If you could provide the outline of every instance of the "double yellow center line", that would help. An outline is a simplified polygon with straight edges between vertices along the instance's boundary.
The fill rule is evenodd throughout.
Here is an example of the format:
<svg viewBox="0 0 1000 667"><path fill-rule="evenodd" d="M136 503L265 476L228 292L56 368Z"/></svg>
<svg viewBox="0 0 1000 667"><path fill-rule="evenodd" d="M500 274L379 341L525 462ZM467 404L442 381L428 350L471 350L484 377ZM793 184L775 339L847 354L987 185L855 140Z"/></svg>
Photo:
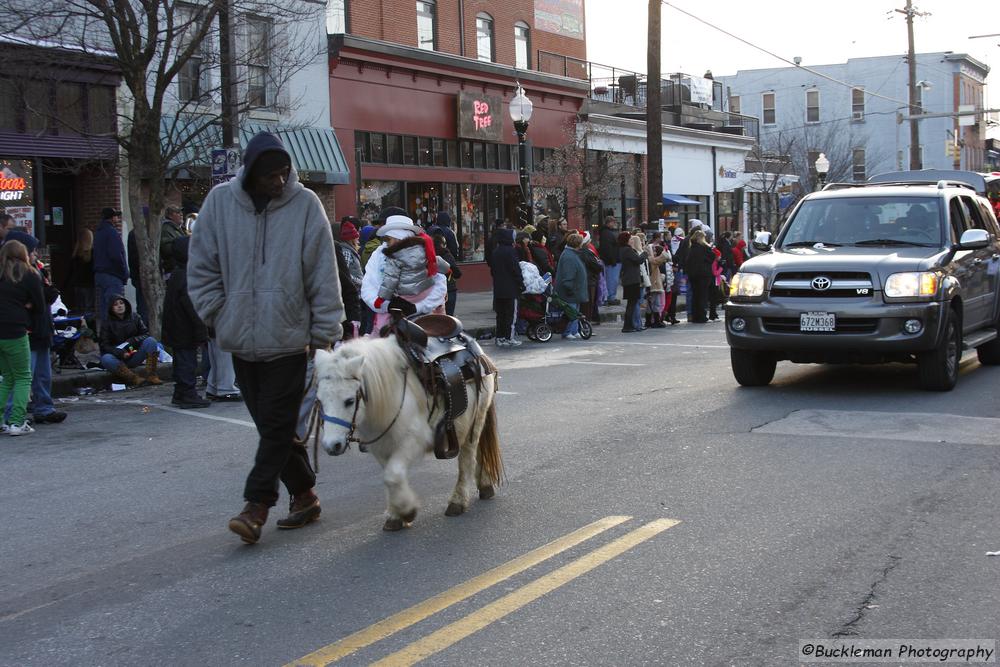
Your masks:
<svg viewBox="0 0 1000 667"><path fill-rule="evenodd" d="M341 659L396 633L631 519L627 516L609 516L592 523L344 638L291 663L285 667L303 667L324 666ZM672 519L659 519L650 522L485 606L477 611L434 632L376 663L380 665L411 665L444 649L533 601L679 523Z"/></svg>

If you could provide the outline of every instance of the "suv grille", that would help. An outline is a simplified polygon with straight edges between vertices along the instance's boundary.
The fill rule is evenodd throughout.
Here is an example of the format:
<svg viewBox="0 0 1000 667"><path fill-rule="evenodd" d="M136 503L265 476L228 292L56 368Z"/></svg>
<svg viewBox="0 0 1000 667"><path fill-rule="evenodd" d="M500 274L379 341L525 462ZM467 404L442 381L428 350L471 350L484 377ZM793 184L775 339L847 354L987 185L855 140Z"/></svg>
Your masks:
<svg viewBox="0 0 1000 667"><path fill-rule="evenodd" d="M866 334L875 332L878 325L878 318L837 318L836 323L835 334ZM777 333L800 333L800 318L763 318L762 322L765 329L770 332Z"/></svg>
<svg viewBox="0 0 1000 667"><path fill-rule="evenodd" d="M870 274L861 272L783 272L776 275L771 288L771 296L784 297L829 298L861 298L873 296L874 286ZM826 289L817 289L817 285L826 285Z"/></svg>

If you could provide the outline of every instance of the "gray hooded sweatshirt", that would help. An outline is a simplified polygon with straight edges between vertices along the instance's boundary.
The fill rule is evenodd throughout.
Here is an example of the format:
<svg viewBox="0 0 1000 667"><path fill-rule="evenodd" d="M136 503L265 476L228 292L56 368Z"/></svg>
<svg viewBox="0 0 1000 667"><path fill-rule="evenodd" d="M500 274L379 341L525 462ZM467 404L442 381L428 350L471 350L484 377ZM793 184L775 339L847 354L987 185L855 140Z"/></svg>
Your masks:
<svg viewBox="0 0 1000 667"><path fill-rule="evenodd" d="M191 242L188 269L188 289L194 307L207 326L212 327L221 348L247 361L265 361L305 352L307 345L322 349L342 338L343 308L332 235L328 219L318 197L299 183L294 167L280 197L269 201L260 213L242 184L258 155L267 150L285 150L276 136L261 134L248 143L244 164L234 179L213 188L203 204Z"/></svg>

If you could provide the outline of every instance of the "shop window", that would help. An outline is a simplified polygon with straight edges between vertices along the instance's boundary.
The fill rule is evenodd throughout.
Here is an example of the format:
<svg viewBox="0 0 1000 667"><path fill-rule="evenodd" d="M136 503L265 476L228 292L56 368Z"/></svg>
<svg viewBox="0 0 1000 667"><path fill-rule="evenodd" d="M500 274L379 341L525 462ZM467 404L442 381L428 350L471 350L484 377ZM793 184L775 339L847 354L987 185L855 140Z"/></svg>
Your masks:
<svg viewBox="0 0 1000 667"><path fill-rule="evenodd" d="M461 254L464 261L484 261L485 223L485 213L484 208L485 188L481 185L461 185L461 210L459 236L461 240Z"/></svg>
<svg viewBox="0 0 1000 667"><path fill-rule="evenodd" d="M468 141L461 141L461 167L469 169L473 168L473 155L472 142Z"/></svg>
<svg viewBox="0 0 1000 667"><path fill-rule="evenodd" d="M473 167L476 169L485 169L484 145L478 141L473 144Z"/></svg>
<svg viewBox="0 0 1000 667"><path fill-rule="evenodd" d="M379 133L370 133L370 140L371 153L370 162L385 165L387 156L386 143L386 135Z"/></svg>
<svg viewBox="0 0 1000 667"><path fill-rule="evenodd" d="M417 141L416 137L408 136L403 136L403 163L406 165L417 165Z"/></svg>
<svg viewBox="0 0 1000 667"><path fill-rule="evenodd" d="M387 140L387 160L389 164L403 164L403 158L402 137L399 135L388 135Z"/></svg>
<svg viewBox="0 0 1000 667"><path fill-rule="evenodd" d="M433 153L433 165L439 167L443 167L447 165L444 145L445 143L443 139L433 139L432 143Z"/></svg>
<svg viewBox="0 0 1000 667"><path fill-rule="evenodd" d="M371 162L370 157L371 157L369 144L368 133L364 132L355 132L355 149L361 149L362 153L362 162Z"/></svg>
<svg viewBox="0 0 1000 667"><path fill-rule="evenodd" d="M531 171L536 171L540 169L544 160L544 156L542 148L533 147L532 150Z"/></svg>
<svg viewBox="0 0 1000 667"><path fill-rule="evenodd" d="M453 140L446 141L447 162L447 166L455 167L459 166L458 147L458 143Z"/></svg>
<svg viewBox="0 0 1000 667"><path fill-rule="evenodd" d="M381 210L390 206L404 207L402 183L393 181L363 181L360 193L360 201L359 218L367 224L377 220Z"/></svg>
<svg viewBox="0 0 1000 667"><path fill-rule="evenodd" d="M89 131L94 134L111 134L115 129L116 110L115 105L115 89L108 86L90 86L87 91L88 125Z"/></svg>
<svg viewBox="0 0 1000 667"><path fill-rule="evenodd" d="M500 144L498 147L498 158L499 156L498 167L500 170L509 171L511 168L511 146L504 144Z"/></svg>
<svg viewBox="0 0 1000 667"><path fill-rule="evenodd" d="M419 138L418 143L418 163L422 166L433 166L432 143L431 138Z"/></svg>
<svg viewBox="0 0 1000 667"><path fill-rule="evenodd" d="M486 169L496 170L498 167L498 144L486 144L485 148L486 152Z"/></svg>

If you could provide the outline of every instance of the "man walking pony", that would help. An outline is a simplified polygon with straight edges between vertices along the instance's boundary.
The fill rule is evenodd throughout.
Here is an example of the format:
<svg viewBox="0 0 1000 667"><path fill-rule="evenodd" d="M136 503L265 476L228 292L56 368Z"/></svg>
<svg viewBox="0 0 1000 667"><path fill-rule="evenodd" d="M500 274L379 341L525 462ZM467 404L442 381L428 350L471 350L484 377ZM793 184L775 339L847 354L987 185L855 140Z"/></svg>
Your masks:
<svg viewBox="0 0 1000 667"><path fill-rule="evenodd" d="M188 270L189 295L199 315L214 331L221 349L232 353L237 381L260 437L254 464L243 491L246 504L241 513L229 521L229 528L247 543L257 543L270 509L277 503L279 479L285 485L291 498L290 516L278 521L278 528L298 528L318 518L321 510L314 491L315 479L305 447L296 441L295 431L299 405L303 397L308 353L341 339L344 314L331 229L319 198L300 184L288 154L277 136L260 132L246 147L243 166L232 181L213 188L203 204L191 243Z"/></svg>

